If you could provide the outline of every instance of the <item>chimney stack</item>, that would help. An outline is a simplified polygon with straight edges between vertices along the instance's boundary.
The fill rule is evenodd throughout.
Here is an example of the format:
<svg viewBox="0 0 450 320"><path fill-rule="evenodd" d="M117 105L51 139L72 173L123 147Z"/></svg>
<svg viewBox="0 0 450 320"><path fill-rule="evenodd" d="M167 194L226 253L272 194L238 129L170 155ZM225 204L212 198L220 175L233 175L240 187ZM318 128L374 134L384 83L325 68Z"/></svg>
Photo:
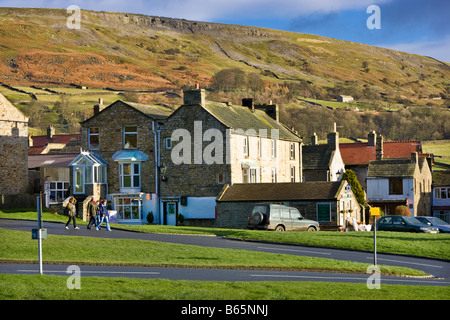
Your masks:
<svg viewBox="0 0 450 320"><path fill-rule="evenodd" d="M315 131L311 137L311 145L315 146L318 145L318 137L316 133Z"/></svg>
<svg viewBox="0 0 450 320"><path fill-rule="evenodd" d="M333 131L327 135L327 138L329 149L334 150L340 149L339 148L339 135L337 131ZM335 124L333 128L334 130L336 129Z"/></svg>
<svg viewBox="0 0 450 320"><path fill-rule="evenodd" d="M199 84L195 84L195 89L185 90L184 93L184 100L183 104L186 105L201 105L203 108L206 104L206 97L205 90L199 88Z"/></svg>
<svg viewBox="0 0 450 320"><path fill-rule="evenodd" d="M252 111L253 114L255 111L255 107L253 101L253 99L251 98L243 98L242 101L242 106L247 107Z"/></svg>
<svg viewBox="0 0 450 320"><path fill-rule="evenodd" d="M374 147L376 146L377 136L376 138L376 133L375 131L371 131L368 135L368 146L370 147Z"/></svg>
<svg viewBox="0 0 450 320"><path fill-rule="evenodd" d="M418 163L418 153L416 152L412 152L411 155L411 163Z"/></svg>
<svg viewBox="0 0 450 320"><path fill-rule="evenodd" d="M50 125L47 129L47 138L50 139L54 136L55 132L55 128L52 126L54 125Z"/></svg>
<svg viewBox="0 0 450 320"><path fill-rule="evenodd" d="M376 141L376 160L381 160L383 157L383 136L381 135L379 135Z"/></svg>
<svg viewBox="0 0 450 320"><path fill-rule="evenodd" d="M104 99L100 98L98 100L98 104L94 105L94 115L98 114L100 112L104 109L103 100Z"/></svg>

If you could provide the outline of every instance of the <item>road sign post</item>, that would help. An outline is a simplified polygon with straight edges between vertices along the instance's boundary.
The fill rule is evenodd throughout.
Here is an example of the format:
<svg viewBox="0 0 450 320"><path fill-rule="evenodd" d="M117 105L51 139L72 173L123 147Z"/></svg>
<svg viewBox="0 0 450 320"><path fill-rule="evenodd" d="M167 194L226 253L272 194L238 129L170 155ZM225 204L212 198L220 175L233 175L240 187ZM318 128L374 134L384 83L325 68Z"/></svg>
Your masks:
<svg viewBox="0 0 450 320"><path fill-rule="evenodd" d="M37 211L38 229L36 229L32 230L32 239L33 237L33 233L36 237L37 235L38 245L39 269L39 272L42 276L43 272L42 253L42 246L43 230L44 232L42 221L42 210L41 201L42 197L38 195L37 200ZM45 228L45 239L46 237L47 231Z"/></svg>
<svg viewBox="0 0 450 320"><path fill-rule="evenodd" d="M371 207L370 210L370 215L373 216L374 216L374 252L374 264L376 267L377 263L377 253L376 255L377 249L377 242L376 233L377 229L376 218L378 216L380 216L380 208L378 207Z"/></svg>

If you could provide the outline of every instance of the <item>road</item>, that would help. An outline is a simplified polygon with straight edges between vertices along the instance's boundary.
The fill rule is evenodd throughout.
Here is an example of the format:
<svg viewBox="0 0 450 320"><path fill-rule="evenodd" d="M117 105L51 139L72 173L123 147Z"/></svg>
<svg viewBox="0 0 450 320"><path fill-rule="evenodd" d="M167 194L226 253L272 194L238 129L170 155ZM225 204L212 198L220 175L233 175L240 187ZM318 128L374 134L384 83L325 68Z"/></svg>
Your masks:
<svg viewBox="0 0 450 320"><path fill-rule="evenodd" d="M84 236L120 239L134 239L158 241L203 246L288 254L302 256L319 257L368 263L373 263L373 253L332 249L242 241L213 236L203 236L143 233L112 229L112 233L103 229L99 231L86 229L86 226L80 226L80 230L64 229L64 224L45 222L43 227L47 228L48 234L61 235ZM165 268L93 266L80 266L82 275L87 276L95 275L112 277L116 276L150 278L161 278L175 280L235 281L316 281L366 283L369 275L329 273L254 270L183 268ZM448 286L450 282L450 263L445 261L384 254L378 254L378 263L387 265L404 266L421 270L435 277L430 279L419 278L381 277L382 283L388 284L428 285ZM7 264L0 264L0 273L33 274L38 272L38 265L26 264ZM0 219L0 228L25 231L31 232L31 228L36 228L36 221ZM65 274L68 266L60 265L44 265L44 274Z"/></svg>

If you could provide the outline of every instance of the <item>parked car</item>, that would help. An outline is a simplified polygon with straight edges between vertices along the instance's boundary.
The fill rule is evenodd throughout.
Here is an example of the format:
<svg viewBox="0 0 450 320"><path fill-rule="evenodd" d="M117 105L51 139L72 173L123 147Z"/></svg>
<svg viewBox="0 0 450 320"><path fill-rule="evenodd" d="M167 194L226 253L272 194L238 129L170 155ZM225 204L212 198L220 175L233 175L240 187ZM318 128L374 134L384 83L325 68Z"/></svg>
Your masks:
<svg viewBox="0 0 450 320"><path fill-rule="evenodd" d="M436 217L424 216L418 216L414 218L418 219L421 222L429 226L433 226L438 228L441 233L450 233L450 224Z"/></svg>
<svg viewBox="0 0 450 320"><path fill-rule="evenodd" d="M407 216L384 216L377 220L377 230L382 231L414 232L435 233L439 233L439 228L435 227L424 224L417 219L413 217Z"/></svg>
<svg viewBox="0 0 450 320"><path fill-rule="evenodd" d="M319 231L320 230L318 222L313 220L305 219L297 209L293 207L288 207L283 205L269 204L255 204L249 217L248 218L248 223L247 228L251 229L272 230L280 231L293 230Z"/></svg>

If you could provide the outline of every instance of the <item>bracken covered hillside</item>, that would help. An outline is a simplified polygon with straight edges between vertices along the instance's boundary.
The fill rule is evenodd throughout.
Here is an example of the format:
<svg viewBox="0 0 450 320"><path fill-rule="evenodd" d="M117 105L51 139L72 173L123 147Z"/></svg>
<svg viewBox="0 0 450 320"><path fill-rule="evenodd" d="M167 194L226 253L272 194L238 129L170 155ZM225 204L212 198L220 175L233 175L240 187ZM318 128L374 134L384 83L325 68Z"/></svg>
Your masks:
<svg viewBox="0 0 450 320"><path fill-rule="evenodd" d="M177 88L197 82L204 86L208 86L213 75L222 69L239 68L246 72L256 72L266 81L276 83L287 81L306 81L320 87L332 87L338 83L354 83L371 88L386 95L401 95L407 98L437 96L448 93L450 74L450 65L431 58L376 47L318 36L251 27L200 22L132 14L105 12L82 11L81 30L71 30L65 25L69 15L65 10L51 9L0 8L0 81L9 84L75 84L93 87L105 87L138 89Z"/></svg>

